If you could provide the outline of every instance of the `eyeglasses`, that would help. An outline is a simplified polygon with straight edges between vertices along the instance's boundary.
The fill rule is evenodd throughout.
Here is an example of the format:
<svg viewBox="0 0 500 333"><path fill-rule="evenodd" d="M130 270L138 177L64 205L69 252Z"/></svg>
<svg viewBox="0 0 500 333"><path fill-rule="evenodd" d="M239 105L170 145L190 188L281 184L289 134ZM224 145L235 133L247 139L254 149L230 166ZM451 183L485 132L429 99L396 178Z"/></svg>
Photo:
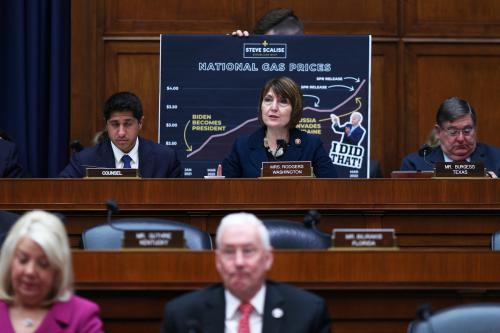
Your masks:
<svg viewBox="0 0 500 333"><path fill-rule="evenodd" d="M464 137L467 137L471 135L472 135L475 129L475 128L471 126L467 126L461 129L455 128L457 127L442 128L446 133L448 136L452 137L456 137L460 135L461 132Z"/></svg>

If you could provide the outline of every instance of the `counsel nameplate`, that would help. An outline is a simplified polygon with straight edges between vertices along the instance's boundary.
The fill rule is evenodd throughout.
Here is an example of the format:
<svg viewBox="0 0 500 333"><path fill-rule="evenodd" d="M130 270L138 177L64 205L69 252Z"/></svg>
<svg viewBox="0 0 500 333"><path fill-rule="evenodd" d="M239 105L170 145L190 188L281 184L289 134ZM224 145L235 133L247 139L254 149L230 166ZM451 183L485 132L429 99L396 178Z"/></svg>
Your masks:
<svg viewBox="0 0 500 333"><path fill-rule="evenodd" d="M481 162L435 162L435 177L485 177L486 175L484 164Z"/></svg>
<svg viewBox="0 0 500 333"><path fill-rule="evenodd" d="M262 162L261 177L313 177L312 167L310 161L288 161L284 162Z"/></svg>
<svg viewBox="0 0 500 333"><path fill-rule="evenodd" d="M389 248L396 247L395 229L391 228L363 229L347 228L339 228L337 229L333 229L332 243L333 247L366 248L378 247Z"/></svg>
<svg viewBox="0 0 500 333"><path fill-rule="evenodd" d="M185 248L184 230L128 230L124 231L123 248Z"/></svg>
<svg viewBox="0 0 500 333"><path fill-rule="evenodd" d="M128 169L108 168L86 168L86 178L139 178L139 169L132 169L126 168Z"/></svg>

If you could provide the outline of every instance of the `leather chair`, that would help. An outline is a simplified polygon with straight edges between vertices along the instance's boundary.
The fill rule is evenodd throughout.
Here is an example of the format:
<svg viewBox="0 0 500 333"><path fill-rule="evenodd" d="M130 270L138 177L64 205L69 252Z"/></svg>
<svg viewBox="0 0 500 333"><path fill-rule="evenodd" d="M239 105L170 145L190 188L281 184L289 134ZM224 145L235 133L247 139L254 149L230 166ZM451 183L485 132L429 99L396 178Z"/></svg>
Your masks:
<svg viewBox="0 0 500 333"><path fill-rule="evenodd" d="M494 232L491 238L491 250L496 251L500 251L500 231Z"/></svg>
<svg viewBox="0 0 500 333"><path fill-rule="evenodd" d="M482 304L474 304L455 306L432 314L428 313L420 318L411 322L408 327L407 333L493 333L500 332L500 303L496 304L492 303L486 303Z"/></svg>
<svg viewBox="0 0 500 333"><path fill-rule="evenodd" d="M314 211L312 211L307 214L303 223L293 221L276 219L277 220L262 220L269 232L271 243L274 249L328 249L331 245L331 235L322 231L317 229L316 226L319 222L320 215Z"/></svg>
<svg viewBox="0 0 500 333"><path fill-rule="evenodd" d="M118 249L122 247L123 230L183 230L186 243L186 247L192 250L212 250L212 242L209 234L191 225L179 222L161 219L149 218L128 218L114 220L110 223L95 226L85 230L82 234L82 244L84 249L94 250L111 249Z"/></svg>
<svg viewBox="0 0 500 333"><path fill-rule="evenodd" d="M6 211L0 211L0 247L1 247L10 229L15 223L20 216L20 215Z"/></svg>

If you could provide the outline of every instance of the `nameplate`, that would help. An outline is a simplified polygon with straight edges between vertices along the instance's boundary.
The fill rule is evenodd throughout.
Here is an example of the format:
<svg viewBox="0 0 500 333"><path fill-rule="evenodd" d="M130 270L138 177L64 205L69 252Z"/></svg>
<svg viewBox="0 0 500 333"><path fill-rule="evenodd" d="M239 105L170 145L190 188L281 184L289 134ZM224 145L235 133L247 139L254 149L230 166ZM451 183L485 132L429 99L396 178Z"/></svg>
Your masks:
<svg viewBox="0 0 500 333"><path fill-rule="evenodd" d="M379 247L388 248L396 246L395 230L391 228L377 229L347 229L342 228L338 229L333 229L332 243L333 247L366 248Z"/></svg>
<svg viewBox="0 0 500 333"><path fill-rule="evenodd" d="M313 177L311 162L309 161L288 161L284 162L262 162L261 177Z"/></svg>
<svg viewBox="0 0 500 333"><path fill-rule="evenodd" d="M129 230L124 232L123 248L185 248L184 231L182 230Z"/></svg>
<svg viewBox="0 0 500 333"><path fill-rule="evenodd" d="M484 164L481 162L435 162L435 177L484 177L486 176Z"/></svg>
<svg viewBox="0 0 500 333"><path fill-rule="evenodd" d="M109 168L86 168L86 178L139 178L139 169L133 169L129 168L125 169Z"/></svg>

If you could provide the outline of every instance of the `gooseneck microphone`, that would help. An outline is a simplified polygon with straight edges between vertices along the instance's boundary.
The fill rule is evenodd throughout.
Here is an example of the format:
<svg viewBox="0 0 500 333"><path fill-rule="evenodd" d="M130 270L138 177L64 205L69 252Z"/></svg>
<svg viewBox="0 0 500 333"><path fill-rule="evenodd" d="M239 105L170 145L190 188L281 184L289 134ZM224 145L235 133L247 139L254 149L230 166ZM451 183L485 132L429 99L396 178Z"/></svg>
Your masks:
<svg viewBox="0 0 500 333"><path fill-rule="evenodd" d="M279 139L275 142L277 143L277 147L276 151L274 155L275 158L282 156L286 151L288 144L287 146L287 141L283 139Z"/></svg>
<svg viewBox="0 0 500 333"><path fill-rule="evenodd" d="M434 163L427 161L427 156L432 152L433 148L427 144L423 144L418 151L419 156L423 157L424 162L434 168Z"/></svg>
<svg viewBox="0 0 500 333"><path fill-rule="evenodd" d="M107 224L113 229L123 232L124 230L118 227L114 226L111 219L113 213L118 213L119 211L119 207L117 203L113 200L112 199L108 199L106 202L107 214Z"/></svg>
<svg viewBox="0 0 500 333"><path fill-rule="evenodd" d="M306 214L304 218L304 225L308 228L312 229L316 229L317 226L320 222L321 216L319 212L315 210L309 210Z"/></svg>

